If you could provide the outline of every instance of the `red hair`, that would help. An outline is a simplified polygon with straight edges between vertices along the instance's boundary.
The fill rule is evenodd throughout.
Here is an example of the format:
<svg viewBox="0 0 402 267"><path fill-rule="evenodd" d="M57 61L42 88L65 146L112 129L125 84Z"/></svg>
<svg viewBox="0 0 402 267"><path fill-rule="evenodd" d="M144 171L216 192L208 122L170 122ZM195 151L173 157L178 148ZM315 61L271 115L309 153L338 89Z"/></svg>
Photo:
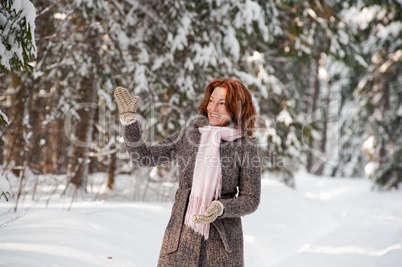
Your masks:
<svg viewBox="0 0 402 267"><path fill-rule="evenodd" d="M225 104L227 110L232 116L233 123L242 130L245 135L250 138L252 136L256 126L256 111L252 101L252 96L250 92L245 85L243 85L240 81L231 79L215 79L207 85L205 91L204 98L199 107L200 113L202 115L207 116L207 108L211 95L215 88L219 87L223 87L226 91L226 95Z"/></svg>

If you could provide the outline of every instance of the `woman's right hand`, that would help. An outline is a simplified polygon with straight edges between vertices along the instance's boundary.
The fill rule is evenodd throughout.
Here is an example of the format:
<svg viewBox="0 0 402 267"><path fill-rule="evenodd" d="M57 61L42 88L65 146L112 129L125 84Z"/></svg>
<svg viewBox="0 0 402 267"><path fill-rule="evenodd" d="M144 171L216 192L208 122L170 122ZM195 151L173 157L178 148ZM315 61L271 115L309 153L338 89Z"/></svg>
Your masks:
<svg viewBox="0 0 402 267"><path fill-rule="evenodd" d="M114 96L116 100L118 107L120 120L126 122L130 122L134 120L135 119L135 115L137 108L137 103L141 97L137 96L136 95L133 99L126 88L121 87L117 87L114 92Z"/></svg>

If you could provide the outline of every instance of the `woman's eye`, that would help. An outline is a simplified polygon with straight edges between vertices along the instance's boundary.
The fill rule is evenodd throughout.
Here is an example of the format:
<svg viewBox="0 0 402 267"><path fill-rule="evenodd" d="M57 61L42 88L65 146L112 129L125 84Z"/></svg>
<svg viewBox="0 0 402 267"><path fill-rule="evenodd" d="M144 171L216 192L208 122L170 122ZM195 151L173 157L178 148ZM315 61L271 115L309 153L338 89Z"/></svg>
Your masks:
<svg viewBox="0 0 402 267"><path fill-rule="evenodd" d="M220 105L225 105L225 103L224 102L220 102Z"/></svg>
<svg viewBox="0 0 402 267"><path fill-rule="evenodd" d="M209 103L212 103L212 100L209 100Z"/></svg>

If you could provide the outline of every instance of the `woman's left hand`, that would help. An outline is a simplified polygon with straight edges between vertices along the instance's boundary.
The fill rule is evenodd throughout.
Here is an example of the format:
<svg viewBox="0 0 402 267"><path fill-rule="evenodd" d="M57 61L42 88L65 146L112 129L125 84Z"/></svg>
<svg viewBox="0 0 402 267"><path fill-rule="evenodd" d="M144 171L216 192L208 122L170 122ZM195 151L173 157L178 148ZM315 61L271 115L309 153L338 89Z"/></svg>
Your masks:
<svg viewBox="0 0 402 267"><path fill-rule="evenodd" d="M222 205L221 203L217 201L213 201L207 209L202 215L194 215L192 219L195 223L204 224L211 223L216 220L217 217L221 215L222 215L223 211Z"/></svg>

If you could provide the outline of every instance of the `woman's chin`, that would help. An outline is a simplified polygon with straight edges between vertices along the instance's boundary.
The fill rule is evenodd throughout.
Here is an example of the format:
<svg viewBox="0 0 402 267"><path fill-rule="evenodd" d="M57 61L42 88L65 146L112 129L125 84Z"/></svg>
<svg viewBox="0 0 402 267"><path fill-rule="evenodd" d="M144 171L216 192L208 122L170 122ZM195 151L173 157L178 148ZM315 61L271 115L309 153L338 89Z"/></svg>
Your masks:
<svg viewBox="0 0 402 267"><path fill-rule="evenodd" d="M217 120L211 119L213 120L209 120L209 124L212 126L224 126L228 124L226 120L222 121L223 120Z"/></svg>

